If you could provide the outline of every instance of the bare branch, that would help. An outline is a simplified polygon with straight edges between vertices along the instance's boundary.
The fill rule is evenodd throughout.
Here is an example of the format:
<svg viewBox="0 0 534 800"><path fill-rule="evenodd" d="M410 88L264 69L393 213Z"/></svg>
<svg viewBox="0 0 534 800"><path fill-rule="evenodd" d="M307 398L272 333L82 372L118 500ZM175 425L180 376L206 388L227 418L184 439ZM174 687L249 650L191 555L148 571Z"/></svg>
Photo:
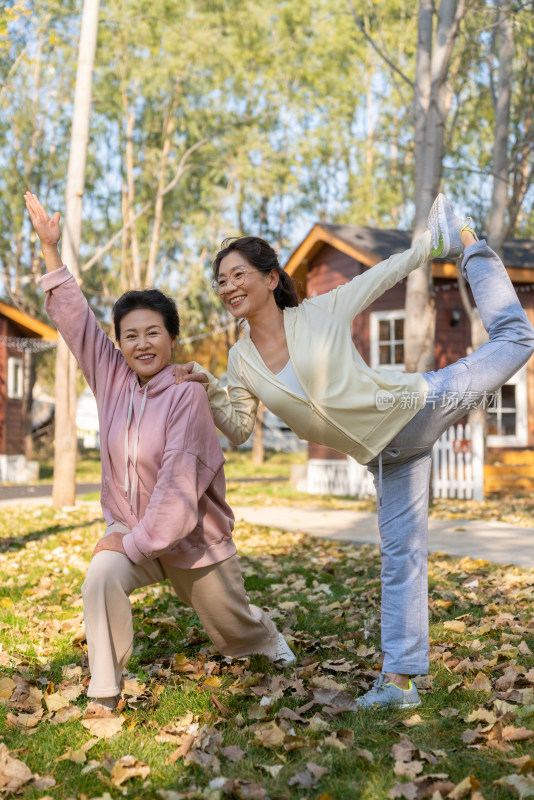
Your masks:
<svg viewBox="0 0 534 800"><path fill-rule="evenodd" d="M187 163L188 159L194 152L211 140L207 137L193 144L183 155L180 161L176 174L167 186L150 201L143 206L118 232L108 240L104 246L97 251L94 256L82 266L80 271L84 272L90 269L104 254L110 250L113 245L131 225L132 225L154 205L158 199L169 193L176 185L182 176L190 167Z"/></svg>
<svg viewBox="0 0 534 800"><path fill-rule="evenodd" d="M357 26L365 38L371 45L378 54L396 74L400 76L402 80L408 84L412 90L415 88L414 84L389 58L376 44L366 31L362 21L359 16L353 3L352 0L347 0L349 6Z"/></svg>

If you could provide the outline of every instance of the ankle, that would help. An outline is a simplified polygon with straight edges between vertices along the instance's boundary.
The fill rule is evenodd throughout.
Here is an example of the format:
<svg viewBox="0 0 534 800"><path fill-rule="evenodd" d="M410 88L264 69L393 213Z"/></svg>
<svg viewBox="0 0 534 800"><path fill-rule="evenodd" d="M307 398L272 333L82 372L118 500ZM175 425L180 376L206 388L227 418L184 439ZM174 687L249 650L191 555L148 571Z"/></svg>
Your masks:
<svg viewBox="0 0 534 800"><path fill-rule="evenodd" d="M460 236L461 234L461 239L464 249L477 241L474 235L468 230L462 230Z"/></svg>
<svg viewBox="0 0 534 800"><path fill-rule="evenodd" d="M408 675L388 672L387 674L388 682L392 683L399 688L403 690L408 690L410 687L410 676Z"/></svg>

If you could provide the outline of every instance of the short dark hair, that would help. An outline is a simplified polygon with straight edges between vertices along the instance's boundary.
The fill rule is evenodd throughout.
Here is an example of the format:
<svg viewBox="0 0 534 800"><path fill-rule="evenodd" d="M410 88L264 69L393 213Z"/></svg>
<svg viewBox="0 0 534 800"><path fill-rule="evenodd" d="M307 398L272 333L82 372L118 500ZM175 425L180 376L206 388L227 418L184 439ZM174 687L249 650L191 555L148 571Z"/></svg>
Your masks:
<svg viewBox="0 0 534 800"><path fill-rule="evenodd" d="M253 236L227 238L223 241L220 249L213 262L213 275L217 280L221 262L224 258L232 252L239 252L251 266L261 273L268 273L274 270L278 272L279 282L274 292L274 298L278 307L282 310L286 307L296 307L299 303L298 293L294 282L280 266L277 254L273 248L262 238Z"/></svg>
<svg viewBox="0 0 534 800"><path fill-rule="evenodd" d="M116 340L120 342L121 322L125 315L137 309L149 309L157 312L162 316L166 330L172 338L179 336L179 317L177 307L174 300L157 289L147 289L143 290L132 290L125 293L115 302L112 312Z"/></svg>

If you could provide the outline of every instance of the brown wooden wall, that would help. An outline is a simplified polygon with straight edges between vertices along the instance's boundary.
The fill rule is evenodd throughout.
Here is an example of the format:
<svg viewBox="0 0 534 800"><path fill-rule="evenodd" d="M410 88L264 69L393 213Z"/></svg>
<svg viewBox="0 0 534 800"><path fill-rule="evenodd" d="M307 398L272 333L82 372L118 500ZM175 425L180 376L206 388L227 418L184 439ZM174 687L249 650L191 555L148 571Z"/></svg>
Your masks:
<svg viewBox="0 0 534 800"><path fill-rule="evenodd" d="M24 454L24 399L7 399L7 383L8 377L7 366L9 357L13 357L24 361L24 353L14 348L8 348L0 339L0 455L17 455ZM0 336L21 337L21 331L9 320L0 316Z"/></svg>
<svg viewBox="0 0 534 800"><path fill-rule="evenodd" d="M436 279L434 283L436 294L436 332L435 369L439 369L455 361L465 355L470 343L470 326L462 305L459 293L454 281L449 279ZM329 245L325 245L311 261L307 278L307 292L309 297L326 292L362 273L367 269L364 265ZM405 305L406 279L404 280L386 292L354 320L352 332L354 344L366 362L370 364L370 312L403 309ZM527 367L529 448L534 445L534 357ZM308 458L329 459L344 458L344 456L333 449L310 443L308 449ZM519 297L530 319L534 324L534 291L519 293ZM451 325L452 312L456 308L462 308L461 321L455 326Z"/></svg>

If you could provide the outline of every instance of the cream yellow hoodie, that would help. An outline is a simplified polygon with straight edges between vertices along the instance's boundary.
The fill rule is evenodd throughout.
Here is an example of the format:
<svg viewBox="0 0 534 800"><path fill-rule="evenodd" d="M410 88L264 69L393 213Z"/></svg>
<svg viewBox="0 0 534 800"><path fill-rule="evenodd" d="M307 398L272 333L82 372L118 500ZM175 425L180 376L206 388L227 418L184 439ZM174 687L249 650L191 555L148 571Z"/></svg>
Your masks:
<svg viewBox="0 0 534 800"><path fill-rule="evenodd" d="M252 433L259 399L273 413L282 419L300 438L330 447L347 454L364 465L380 452L423 406L428 385L421 373L404 373L383 368L371 369L364 361L353 344L351 327L354 317L400 280L430 258L430 232L426 231L411 249L381 262L349 282L322 295L306 299L296 307L284 309L283 318L290 358L296 375L307 395L304 400L293 392L268 369L247 332L229 351L226 386L195 362L194 371L203 371L208 377L207 392L216 425L235 445L244 442Z"/></svg>

